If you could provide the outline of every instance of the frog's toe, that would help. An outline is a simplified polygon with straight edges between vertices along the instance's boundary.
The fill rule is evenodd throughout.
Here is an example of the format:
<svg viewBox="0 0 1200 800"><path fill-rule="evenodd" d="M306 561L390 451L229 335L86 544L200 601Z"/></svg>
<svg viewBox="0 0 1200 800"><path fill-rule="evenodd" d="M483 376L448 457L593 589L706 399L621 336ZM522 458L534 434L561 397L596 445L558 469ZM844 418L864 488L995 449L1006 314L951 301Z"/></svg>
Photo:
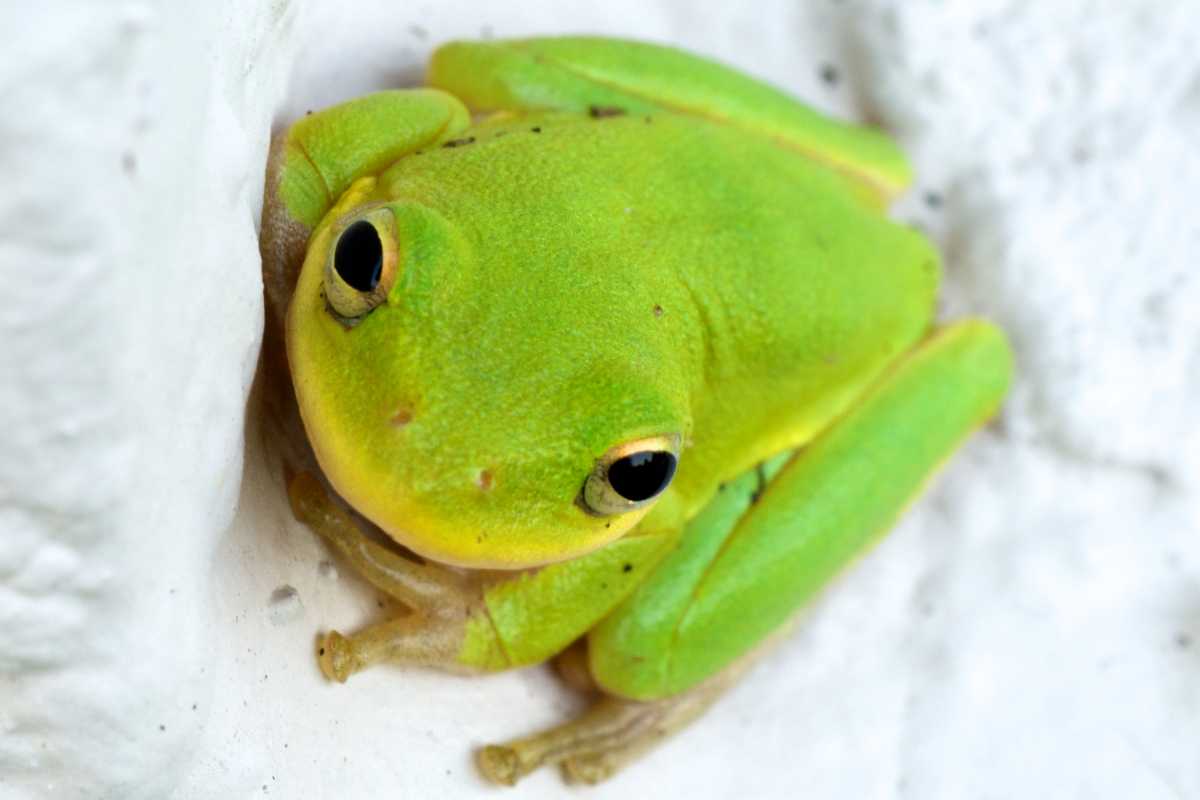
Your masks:
<svg viewBox="0 0 1200 800"><path fill-rule="evenodd" d="M321 670L327 679L334 680L340 683L344 683L350 675L359 669L361 665L355 656L352 642L337 631L331 631L321 639L318 648L318 662Z"/></svg>
<svg viewBox="0 0 1200 800"><path fill-rule="evenodd" d="M630 743L640 743L648 726L652 726L660 717L665 701L645 703L604 696L581 717L525 738L483 748L477 755L477 762L485 777L497 783L512 785L520 778L544 765L559 764L568 782L596 783L610 776L626 759L620 758Z"/></svg>
<svg viewBox="0 0 1200 800"><path fill-rule="evenodd" d="M479 769L487 779L495 783L508 786L514 786L519 778L529 770L522 771L519 756L515 750L507 746L489 745L478 751L476 758Z"/></svg>
<svg viewBox="0 0 1200 800"><path fill-rule="evenodd" d="M482 774L493 782L510 785L540 766L558 764L567 782L590 784L602 782L702 714L745 669L750 659L743 659L704 682L676 695L644 701L632 700L609 695L600 697L585 713L575 719L525 738L483 748L476 756Z"/></svg>
<svg viewBox="0 0 1200 800"><path fill-rule="evenodd" d="M591 754L578 756L566 759L561 764L561 768L564 779L569 783L578 783L594 785L609 779L621 766L603 754Z"/></svg>

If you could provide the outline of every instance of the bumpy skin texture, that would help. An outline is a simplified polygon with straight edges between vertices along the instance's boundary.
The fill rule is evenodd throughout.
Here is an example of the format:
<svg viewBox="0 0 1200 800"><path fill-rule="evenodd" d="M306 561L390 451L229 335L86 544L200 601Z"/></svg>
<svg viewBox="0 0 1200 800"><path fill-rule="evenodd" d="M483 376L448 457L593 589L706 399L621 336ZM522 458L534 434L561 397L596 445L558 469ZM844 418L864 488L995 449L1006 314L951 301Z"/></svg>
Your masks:
<svg viewBox="0 0 1200 800"><path fill-rule="evenodd" d="M302 120L275 144L268 190L263 249L291 276L302 262L287 318L288 358L305 427L321 467L337 493L394 539L432 561L491 572L466 594L467 617L446 623L437 647L459 665L491 670L544 660L589 630L592 678L612 694L647 700L686 693L746 653L886 529L932 470L997 406L1009 381L1010 356L1002 335L987 323L967 322L931 333L939 260L923 236L887 220L881 210L909 176L895 146L876 133L824 118L777 91L718 65L666 48L599 38L449 44L433 56L429 90L379 93ZM647 508L615 514L589 512L580 491L599 460L613 448L649 436L681 441L678 470L671 485ZM331 260L342 232L361 220L373 221L388 255L386 298L361 317L334 313ZM438 663L406 623L387 632L333 641L323 663L339 679L379 657ZM301 492L305 518L354 560L363 549ZM388 575L402 564L356 560L376 586L407 597ZM514 777L534 765L543 742L497 756Z"/></svg>
<svg viewBox="0 0 1200 800"><path fill-rule="evenodd" d="M921 236L887 221L863 197L865 185L781 145L778 139L694 114L659 110L606 116L536 111L492 120L455 132L460 144L402 158L342 201L310 241L309 256L290 312L289 345L302 408L322 464L345 498L404 543L430 558L472 567L525 567L575 557L625 533L641 515L605 520L586 513L574 501L597 458L613 446L645 435L678 433L691 443L670 492L685 519L711 497L716 485L775 453L802 443L827 425L891 362L925 334L938 281L935 255ZM400 252L399 277L386 303L348 334L328 312L319 288L331 242L360 209L382 206L394 212ZM402 427L388 423L401 410L412 419ZM487 492L476 486L484 470L492 477Z"/></svg>

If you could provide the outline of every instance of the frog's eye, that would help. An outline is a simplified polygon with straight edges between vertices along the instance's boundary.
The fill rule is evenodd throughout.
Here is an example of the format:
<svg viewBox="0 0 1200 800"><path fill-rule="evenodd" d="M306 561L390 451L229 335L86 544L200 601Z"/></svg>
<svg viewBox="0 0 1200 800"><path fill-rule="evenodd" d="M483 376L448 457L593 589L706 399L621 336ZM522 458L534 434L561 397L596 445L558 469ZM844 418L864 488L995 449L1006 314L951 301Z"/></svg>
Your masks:
<svg viewBox="0 0 1200 800"><path fill-rule="evenodd" d="M609 450L598 462L586 480L581 495L582 505L591 513L605 516L635 510L648 504L665 490L674 476L678 458L679 436L656 436L624 444Z"/></svg>
<svg viewBox="0 0 1200 800"><path fill-rule="evenodd" d="M324 284L325 296L331 311L345 322L354 322L385 301L395 279L397 252L391 212L386 209L379 209L346 225L337 236L327 261Z"/></svg>

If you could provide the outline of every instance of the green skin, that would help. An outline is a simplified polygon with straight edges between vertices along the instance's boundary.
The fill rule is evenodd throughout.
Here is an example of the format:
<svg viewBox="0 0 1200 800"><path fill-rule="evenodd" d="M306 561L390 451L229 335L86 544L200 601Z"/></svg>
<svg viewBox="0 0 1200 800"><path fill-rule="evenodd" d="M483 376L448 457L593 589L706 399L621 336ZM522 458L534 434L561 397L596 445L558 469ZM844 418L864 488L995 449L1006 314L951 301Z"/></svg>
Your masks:
<svg viewBox="0 0 1200 800"><path fill-rule="evenodd" d="M382 92L304 118L276 144L265 219L286 258L304 259L286 320L288 359L305 428L323 472L339 495L398 542L433 562L489 571L481 602L450 638L447 662L485 671L544 661L585 635L590 676L605 692L642 701L679 694L721 672L777 628L889 527L935 468L996 409L1010 381L1011 355L1001 332L984 321L932 326L939 274L937 254L920 234L886 219L885 206L910 178L901 153L878 133L825 118L775 90L716 64L671 49L601 38L447 44L432 59L428 89ZM646 507L598 514L581 501L581 490L604 456L624 444L654 438L679 443L677 472L670 486ZM374 223L390 260L379 304L357 317L332 309L362 301L329 267L340 233L361 218Z"/></svg>

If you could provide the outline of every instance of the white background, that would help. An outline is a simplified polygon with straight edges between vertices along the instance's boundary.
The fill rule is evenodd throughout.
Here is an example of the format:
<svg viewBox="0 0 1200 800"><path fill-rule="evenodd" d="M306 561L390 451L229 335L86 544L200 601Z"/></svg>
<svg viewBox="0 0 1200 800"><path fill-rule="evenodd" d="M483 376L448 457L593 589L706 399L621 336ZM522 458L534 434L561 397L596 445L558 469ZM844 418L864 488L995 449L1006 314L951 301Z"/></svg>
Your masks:
<svg viewBox="0 0 1200 800"><path fill-rule="evenodd" d="M494 797L473 771L471 749L568 717L580 704L542 668L477 680L380 667L339 686L322 681L311 654L315 633L386 614L357 578L334 565L315 537L292 521L247 409L262 320L256 231L269 129L303 112L382 87L418 84L430 48L449 38L596 31L674 43L741 67L828 111L882 125L898 137L915 162L919 182L896 212L935 235L948 260L944 313L989 315L1012 334L1020 377L1001 418L972 441L882 545L827 593L788 640L702 720L604 787L571 792L595 797L1024 798L1175 798L1200 796L1200 413L1200 212L1200 11L1191 2L758 2L741 11L673 0L560 3L226 2L0 4L0 175L0 262L5 290L0 325L0 798ZM560 796L559 776L544 770L519 788L522 797Z"/></svg>

